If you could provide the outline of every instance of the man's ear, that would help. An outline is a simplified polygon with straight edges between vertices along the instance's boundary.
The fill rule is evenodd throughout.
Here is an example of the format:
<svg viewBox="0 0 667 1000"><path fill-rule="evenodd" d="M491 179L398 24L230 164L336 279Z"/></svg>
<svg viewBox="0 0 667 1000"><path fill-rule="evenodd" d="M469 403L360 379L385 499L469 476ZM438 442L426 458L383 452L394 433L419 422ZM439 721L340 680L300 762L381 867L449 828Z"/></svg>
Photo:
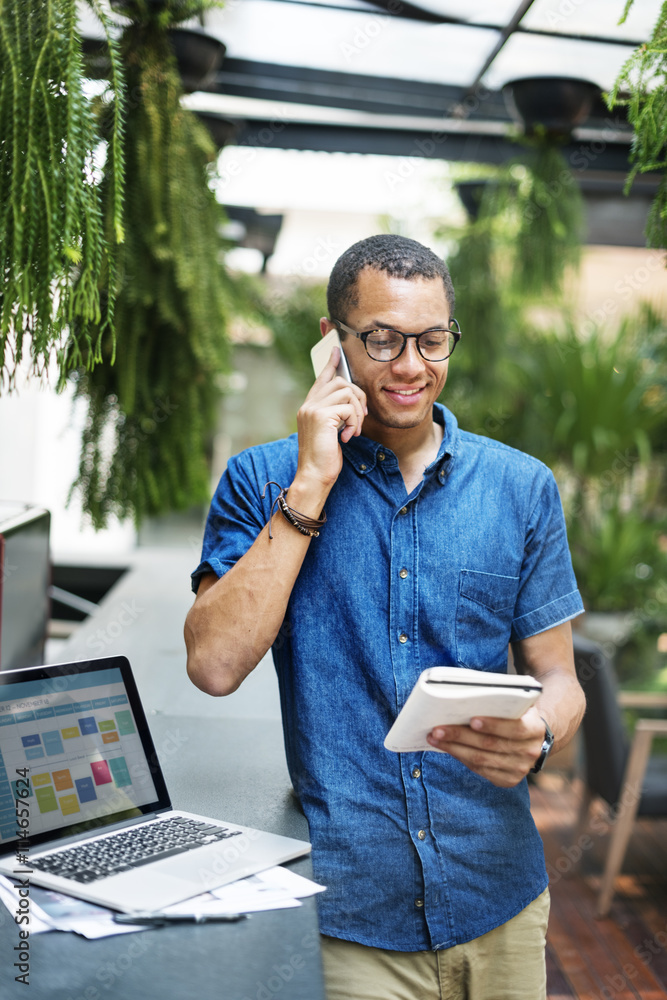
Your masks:
<svg viewBox="0 0 667 1000"><path fill-rule="evenodd" d="M325 317L320 318L320 328L322 337L326 336L332 329L335 329L335 324Z"/></svg>

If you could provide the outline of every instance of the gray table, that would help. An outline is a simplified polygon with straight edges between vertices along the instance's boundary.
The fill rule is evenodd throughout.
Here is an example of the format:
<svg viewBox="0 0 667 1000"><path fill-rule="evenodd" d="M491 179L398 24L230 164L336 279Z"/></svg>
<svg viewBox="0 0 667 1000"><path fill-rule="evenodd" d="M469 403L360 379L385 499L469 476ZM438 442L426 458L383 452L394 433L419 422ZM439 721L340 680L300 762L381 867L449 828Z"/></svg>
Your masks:
<svg viewBox="0 0 667 1000"><path fill-rule="evenodd" d="M263 664L237 694L225 699L212 699L195 690L186 678L182 623L191 600L186 570L198 561L187 552L139 552L132 567L102 603L99 614L83 625L57 658L60 662L121 653L130 658L174 807L308 840L307 823L293 796L286 767L274 676L270 662ZM30 937L30 989L14 981L18 927L0 903L0 997L4 1000L147 1000L154 997L163 1000L275 1000L324 1000L315 899L309 898L298 908L257 913L235 925L182 925L92 941L67 933L53 932ZM309 858L292 861L289 866L307 877L312 875ZM127 623L122 630L109 626L118 621ZM132 608L136 617L119 612Z"/></svg>

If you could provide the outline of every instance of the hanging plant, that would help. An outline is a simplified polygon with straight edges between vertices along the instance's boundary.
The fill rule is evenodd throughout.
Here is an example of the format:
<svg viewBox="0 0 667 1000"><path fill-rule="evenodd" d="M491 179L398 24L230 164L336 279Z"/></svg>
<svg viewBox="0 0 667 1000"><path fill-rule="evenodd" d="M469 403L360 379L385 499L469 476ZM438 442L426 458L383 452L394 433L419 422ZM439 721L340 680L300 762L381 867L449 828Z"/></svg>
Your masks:
<svg viewBox="0 0 667 1000"><path fill-rule="evenodd" d="M465 229L457 231L444 227L436 231L436 236L455 239L456 248L447 261L457 297L456 315L463 331L470 331L475 334L466 340L465 349L457 361L459 369L483 377L486 371L491 381L494 364L502 349L513 318L513 312L505 294L503 278L499 274L498 260L507 244L507 230L505 214L511 180L507 171L501 167L494 175L476 182L460 182L457 186L459 195L467 206L470 217Z"/></svg>
<svg viewBox="0 0 667 1000"><path fill-rule="evenodd" d="M583 234L583 200L580 189L556 141L547 134L537 132L533 138L524 140L532 151L525 160L526 176L517 189L516 209L518 216L518 226L514 244L513 285L518 293L533 297L561 292L565 272L579 264Z"/></svg>
<svg viewBox="0 0 667 1000"><path fill-rule="evenodd" d="M103 330L106 317L82 323L78 334L95 343L102 333L103 365L76 373L76 394L88 407L78 477L73 487L96 527L103 527L111 514L140 522L146 517L208 501L210 491L207 450L217 414L218 378L228 365L226 327L235 292L220 259L225 246L219 232L225 216L210 186L210 168L217 151L207 131L195 114L181 106L182 85L167 28L204 10L206 3L168 0L159 4L129 0L114 3L115 10L129 19L119 42L130 94L135 95L127 110L125 143L127 174L124 216L125 240L118 259L115 316L116 340ZM112 221L113 176L105 173L103 188L107 231Z"/></svg>
<svg viewBox="0 0 667 1000"><path fill-rule="evenodd" d="M591 81L566 77L529 77L510 81L502 88L508 110L523 132L517 139L527 152L515 162L524 164L525 176L516 188L517 229L511 278L514 289L520 294L531 297L560 294L567 269L578 266L584 227L583 199L577 182L562 152L562 145L569 140L574 129L586 121L600 95L600 88Z"/></svg>
<svg viewBox="0 0 667 1000"><path fill-rule="evenodd" d="M630 154L631 168L625 187L626 194L638 173L661 172L663 176L649 212L646 229L647 246L655 248L667 248L667 2L663 2L654 29L648 42L638 47L623 66L607 99L608 108L625 107L634 132ZM628 16L633 0L628 0L619 23L623 23Z"/></svg>
<svg viewBox="0 0 667 1000"><path fill-rule="evenodd" d="M85 95L82 44L77 28L76 0L0 0L0 265L0 388L13 388L18 367L25 356L30 358L34 373L44 373L55 351L60 365L61 384L68 370L85 359L91 367L100 357L100 332L107 323L111 340L114 296L113 249L124 238L121 214L123 182L122 134L123 88L117 46L109 32L109 22L97 0L88 0L106 30L115 103L108 127L107 159L113 180L109 187L109 226L103 227L99 186L95 178L94 152L102 140L92 105ZM78 323L77 337L70 336L73 323ZM92 340L87 340L95 324L98 328ZM102 297L106 300L102 325Z"/></svg>

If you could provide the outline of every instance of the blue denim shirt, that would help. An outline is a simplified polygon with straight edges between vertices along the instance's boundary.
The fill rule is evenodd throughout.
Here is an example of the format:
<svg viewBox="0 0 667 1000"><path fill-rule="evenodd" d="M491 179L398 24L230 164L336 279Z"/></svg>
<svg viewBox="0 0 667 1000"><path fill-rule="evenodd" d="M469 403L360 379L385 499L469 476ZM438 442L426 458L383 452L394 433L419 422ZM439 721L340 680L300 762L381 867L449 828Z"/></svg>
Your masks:
<svg viewBox="0 0 667 1000"><path fill-rule="evenodd" d="M437 404L433 417L446 426L440 453L408 497L395 454L363 435L343 445L344 465L326 503L327 523L310 545L273 649L281 696L287 759L292 781L308 819L313 848L314 877L329 888L319 898L321 932L372 946L404 951L446 948L482 935L513 917L545 889L547 880L541 841L532 819L526 780L513 789L499 788L440 751L397 754L384 749L383 739L423 669L448 664L506 672L508 645L570 619L583 610L573 574L559 495L551 471L537 460L491 440L459 430L453 414ZM292 437L246 451L231 459L213 499L205 533L202 560L192 579L209 570L221 576L245 553L269 518L271 497L259 498L269 478L287 487L296 473L297 439Z"/></svg>

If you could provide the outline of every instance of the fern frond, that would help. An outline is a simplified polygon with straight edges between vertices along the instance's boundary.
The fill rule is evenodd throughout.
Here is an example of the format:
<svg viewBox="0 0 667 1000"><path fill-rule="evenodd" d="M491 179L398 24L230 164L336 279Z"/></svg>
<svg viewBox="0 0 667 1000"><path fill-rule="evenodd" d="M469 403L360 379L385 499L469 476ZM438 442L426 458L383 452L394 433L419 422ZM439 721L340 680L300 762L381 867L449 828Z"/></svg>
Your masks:
<svg viewBox="0 0 667 1000"><path fill-rule="evenodd" d="M27 343L34 372L44 372L53 353L64 366L78 354L66 348L73 321L101 315L100 280L108 244L101 225L100 190L92 174L91 153L101 139L92 104L85 96L81 37L78 33L76 0L16 0L11 4L0 2L0 135L0 271L3 275L0 290L0 385L11 388ZM108 290L107 298L113 302L113 289Z"/></svg>
<svg viewBox="0 0 667 1000"><path fill-rule="evenodd" d="M230 280L219 260L224 245L218 231L225 216L209 184L209 168L217 152L205 128L193 113L181 107L182 85L167 32L152 15L125 27L119 42L130 93L138 97L127 106L124 143L127 168L123 219L124 240L117 255L115 316L116 358L111 367L112 341L103 331L103 321L78 324L76 335L85 359L87 341L103 354L104 364L80 368L75 377L77 396L88 403L88 419L74 489L97 528L113 515L140 523L144 518L209 500L207 451L217 411L219 373L228 367L227 323ZM107 157L103 185L106 237L114 225L112 178L114 160Z"/></svg>

